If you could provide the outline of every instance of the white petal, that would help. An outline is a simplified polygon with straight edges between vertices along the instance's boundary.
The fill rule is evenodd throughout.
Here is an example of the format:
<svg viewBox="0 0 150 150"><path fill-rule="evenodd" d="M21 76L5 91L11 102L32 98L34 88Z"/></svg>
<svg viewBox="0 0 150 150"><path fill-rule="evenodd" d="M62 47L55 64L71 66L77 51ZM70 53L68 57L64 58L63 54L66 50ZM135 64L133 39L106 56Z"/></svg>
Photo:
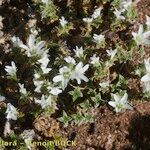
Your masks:
<svg viewBox="0 0 150 150"><path fill-rule="evenodd" d="M116 102L119 102L121 98L119 95L113 94L113 96Z"/></svg>
<svg viewBox="0 0 150 150"><path fill-rule="evenodd" d="M16 66L14 62L12 60L11 64L13 69L16 70Z"/></svg>
<svg viewBox="0 0 150 150"><path fill-rule="evenodd" d="M126 103L128 98L128 94L126 92L122 98L121 98L120 102L122 103Z"/></svg>
<svg viewBox="0 0 150 150"><path fill-rule="evenodd" d="M5 97L0 95L0 102L4 101L5 99Z"/></svg>
<svg viewBox="0 0 150 150"><path fill-rule="evenodd" d="M45 66L41 66L41 68L43 72L43 74L47 74L53 69L49 68L46 68Z"/></svg>
<svg viewBox="0 0 150 150"><path fill-rule="evenodd" d="M35 43L35 35L31 34L28 39L28 44L31 49L34 45Z"/></svg>
<svg viewBox="0 0 150 150"><path fill-rule="evenodd" d="M83 63L81 62L79 62L76 67L76 70L80 70L83 66Z"/></svg>
<svg viewBox="0 0 150 150"><path fill-rule="evenodd" d="M86 82L90 81L89 80L86 76L82 75L79 77Z"/></svg>
<svg viewBox="0 0 150 150"><path fill-rule="evenodd" d="M133 37L135 38L137 35L137 34L138 33L132 32Z"/></svg>
<svg viewBox="0 0 150 150"><path fill-rule="evenodd" d="M45 41L40 41L36 46L37 49L41 50L44 46L45 45Z"/></svg>
<svg viewBox="0 0 150 150"><path fill-rule="evenodd" d="M113 107L115 108L116 107L116 103L112 101L109 101L108 104Z"/></svg>
<svg viewBox="0 0 150 150"><path fill-rule="evenodd" d="M11 134L12 132L10 122L7 120L4 127L4 134L5 138L6 136Z"/></svg>
<svg viewBox="0 0 150 150"><path fill-rule="evenodd" d="M144 38L149 38L150 36L150 31L145 32L143 34Z"/></svg>
<svg viewBox="0 0 150 150"><path fill-rule="evenodd" d="M64 80L62 82L62 87L64 90L67 86L69 81L69 79L65 79L64 77Z"/></svg>
<svg viewBox="0 0 150 150"><path fill-rule="evenodd" d="M143 32L143 25L141 23L139 27L138 33L140 36Z"/></svg>
<svg viewBox="0 0 150 150"><path fill-rule="evenodd" d="M8 115L6 117L8 120L12 119L13 120L17 120L17 112L15 107L10 103L8 103L7 106L6 114Z"/></svg>
<svg viewBox="0 0 150 150"><path fill-rule="evenodd" d="M51 94L56 95L57 95L61 93L63 91L57 88L52 88L50 92Z"/></svg>
<svg viewBox="0 0 150 150"><path fill-rule="evenodd" d="M84 73L87 69L88 71L89 65L89 64L88 64L83 67L83 71Z"/></svg>
<svg viewBox="0 0 150 150"><path fill-rule="evenodd" d="M20 44L19 47L24 49L28 51L29 49L26 45L22 44Z"/></svg>
<svg viewBox="0 0 150 150"><path fill-rule="evenodd" d="M150 81L150 75L149 74L145 74L147 75L144 75L141 79L142 82L146 82Z"/></svg>
<svg viewBox="0 0 150 150"><path fill-rule="evenodd" d="M146 25L149 26L150 26L150 17L146 15Z"/></svg>
<svg viewBox="0 0 150 150"><path fill-rule="evenodd" d="M81 84L81 79L80 78L76 78L78 84Z"/></svg>
<svg viewBox="0 0 150 150"><path fill-rule="evenodd" d="M53 82L59 82L63 80L63 79L62 75L57 75L59 76L55 76L53 79Z"/></svg>
<svg viewBox="0 0 150 150"><path fill-rule="evenodd" d="M150 58L146 59L144 59L144 63L146 70L147 73L150 73Z"/></svg>
<svg viewBox="0 0 150 150"><path fill-rule="evenodd" d="M41 100L35 99L35 103L41 104Z"/></svg>

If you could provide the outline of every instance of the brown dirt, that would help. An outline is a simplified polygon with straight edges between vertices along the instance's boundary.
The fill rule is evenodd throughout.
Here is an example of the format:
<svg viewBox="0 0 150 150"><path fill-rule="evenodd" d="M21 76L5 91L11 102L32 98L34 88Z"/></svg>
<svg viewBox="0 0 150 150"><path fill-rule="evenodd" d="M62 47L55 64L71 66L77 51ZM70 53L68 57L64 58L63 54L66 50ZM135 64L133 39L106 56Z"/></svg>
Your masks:
<svg viewBox="0 0 150 150"><path fill-rule="evenodd" d="M140 23L144 23L146 19L146 16L144 15L146 15L150 16L150 10L149 12L150 8L150 1L148 0L140 0L137 5L138 15L138 22Z"/></svg>
<svg viewBox="0 0 150 150"><path fill-rule="evenodd" d="M138 149L144 150L148 150L150 147L150 140L149 142L150 136L150 102L142 102L134 101L133 104L133 111L127 111L123 113L117 114L113 113L113 111L108 109L106 106L101 107L92 111L95 115L95 119L94 123L77 126L77 125L73 126L73 125L68 127L62 131L63 136L76 141L77 145L74 147L69 148L69 150L123 150L140 150Z"/></svg>
<svg viewBox="0 0 150 150"><path fill-rule="evenodd" d="M51 118L47 117L40 117L35 120L34 126L40 133L43 136L47 139L51 139L52 135L56 135L61 137L61 138L75 141L76 145L71 147L61 149L66 150L141 150L149 150L150 146L150 102L145 102L137 101L133 100L132 102L133 110L117 114L111 110L106 106L102 106L96 109L91 109L90 111L94 116L95 119L93 123L89 123L80 125L70 125L65 128L60 124Z"/></svg>

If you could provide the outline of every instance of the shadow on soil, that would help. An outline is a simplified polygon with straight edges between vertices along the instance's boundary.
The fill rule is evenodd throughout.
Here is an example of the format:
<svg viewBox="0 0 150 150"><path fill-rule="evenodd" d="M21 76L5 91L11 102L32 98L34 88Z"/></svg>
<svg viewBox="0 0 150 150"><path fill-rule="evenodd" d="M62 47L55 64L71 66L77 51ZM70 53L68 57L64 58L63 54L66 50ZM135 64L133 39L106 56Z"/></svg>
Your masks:
<svg viewBox="0 0 150 150"><path fill-rule="evenodd" d="M145 116L141 116L137 118L133 118L133 120L131 122L129 130L129 137L128 137L131 143L132 143L133 149L134 150L146 150L150 149L150 115L143 115Z"/></svg>

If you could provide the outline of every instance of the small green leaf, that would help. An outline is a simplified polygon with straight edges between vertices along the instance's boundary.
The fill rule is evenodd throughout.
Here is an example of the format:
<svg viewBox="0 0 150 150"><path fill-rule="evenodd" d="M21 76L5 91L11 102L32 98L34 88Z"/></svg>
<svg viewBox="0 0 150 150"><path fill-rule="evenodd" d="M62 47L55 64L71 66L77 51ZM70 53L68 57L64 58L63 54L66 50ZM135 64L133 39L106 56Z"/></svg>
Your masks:
<svg viewBox="0 0 150 150"><path fill-rule="evenodd" d="M75 88L72 92L71 90L69 93L71 96L72 94L73 102L77 100L77 98L82 97L83 97L83 95L81 91L80 87Z"/></svg>
<svg viewBox="0 0 150 150"><path fill-rule="evenodd" d="M94 107L96 108L99 107L102 102L102 99L100 93L98 94L94 97L91 98L94 103Z"/></svg>
<svg viewBox="0 0 150 150"><path fill-rule="evenodd" d="M72 119L70 116L69 117L65 111L63 111L63 113L62 117L58 118L59 121L65 124L63 125L66 127L67 127L69 123Z"/></svg>

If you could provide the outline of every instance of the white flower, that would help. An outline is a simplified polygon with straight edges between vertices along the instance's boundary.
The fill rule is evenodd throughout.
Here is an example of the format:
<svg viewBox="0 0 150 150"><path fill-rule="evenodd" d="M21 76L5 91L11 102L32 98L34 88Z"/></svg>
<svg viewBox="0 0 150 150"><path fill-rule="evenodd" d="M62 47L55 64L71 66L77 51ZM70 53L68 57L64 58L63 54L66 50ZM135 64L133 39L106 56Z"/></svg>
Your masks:
<svg viewBox="0 0 150 150"><path fill-rule="evenodd" d="M150 17L146 15L146 25L150 27Z"/></svg>
<svg viewBox="0 0 150 150"><path fill-rule="evenodd" d="M4 101L6 98L4 96L0 95L0 102Z"/></svg>
<svg viewBox="0 0 150 150"><path fill-rule="evenodd" d="M103 82L99 83L100 86L105 89L108 87L109 87L109 81L105 81L107 82Z"/></svg>
<svg viewBox="0 0 150 150"><path fill-rule="evenodd" d="M92 57L90 57L91 62L89 62L95 66L99 66L100 62L99 58L100 59L98 56L97 58L95 53Z"/></svg>
<svg viewBox="0 0 150 150"><path fill-rule="evenodd" d="M132 108L129 104L127 100L128 99L128 95L126 92L123 97L118 96L120 95L112 94L112 95L114 99L114 101L109 101L108 104L113 107L114 107L116 112L120 112L125 110L126 109L131 109L132 111Z"/></svg>
<svg viewBox="0 0 150 150"><path fill-rule="evenodd" d="M12 119L13 120L17 120L17 115L18 113L15 107L10 103L8 103L7 106L6 114L7 114L6 118L9 120Z"/></svg>
<svg viewBox="0 0 150 150"><path fill-rule="evenodd" d="M34 78L37 79L41 77L41 74L40 74L36 72L34 75Z"/></svg>
<svg viewBox="0 0 150 150"><path fill-rule="evenodd" d="M135 42L136 40L137 45L142 45L143 44L147 45L150 44L150 31L144 32L143 25L140 24L139 27L138 33L132 32L132 36L133 35Z"/></svg>
<svg viewBox="0 0 150 150"><path fill-rule="evenodd" d="M93 20L93 18L90 18L86 17L88 18L83 18L83 21L87 23L91 23Z"/></svg>
<svg viewBox="0 0 150 150"><path fill-rule="evenodd" d="M150 92L150 81L146 81L148 82L144 82L142 83L143 89L144 94L146 92Z"/></svg>
<svg viewBox="0 0 150 150"><path fill-rule="evenodd" d="M133 5L132 4L132 0L123 0L120 2L120 6L127 10L129 6Z"/></svg>
<svg viewBox="0 0 150 150"><path fill-rule="evenodd" d="M34 91L40 93L41 91L41 87L43 86L44 82L45 81L42 81L34 80L34 84L36 88L35 89Z"/></svg>
<svg viewBox="0 0 150 150"><path fill-rule="evenodd" d="M63 59L67 62L67 63L75 65L76 63L74 59L75 58L70 57L72 56L68 56Z"/></svg>
<svg viewBox="0 0 150 150"><path fill-rule="evenodd" d="M111 57L111 59L113 59L117 52L117 49L113 50L106 50L107 54L107 55Z"/></svg>
<svg viewBox="0 0 150 150"><path fill-rule="evenodd" d="M117 19L120 20L124 20L126 18L120 14L124 11L122 10L120 10L120 11L115 8L115 9L114 13Z"/></svg>
<svg viewBox="0 0 150 150"><path fill-rule="evenodd" d="M12 66L5 66L5 70L8 74L9 75L12 77L16 76L17 68L14 62L12 60L11 65Z"/></svg>
<svg viewBox="0 0 150 150"><path fill-rule="evenodd" d="M101 34L100 35L94 34L93 36L94 42L99 43L97 44L104 42L105 40L105 36Z"/></svg>
<svg viewBox="0 0 150 150"><path fill-rule="evenodd" d="M31 144L30 144L34 137L35 137L35 133L33 129L32 130L30 129L28 130L24 130L22 134L21 135L22 139L23 138L27 148L30 150L32 150Z"/></svg>
<svg viewBox="0 0 150 150"><path fill-rule="evenodd" d="M14 46L16 47L22 44L23 44L19 37L14 36L11 38L11 42L12 41Z"/></svg>
<svg viewBox="0 0 150 150"><path fill-rule="evenodd" d="M146 59L144 59L144 63L145 67L147 73L150 73L150 57Z"/></svg>
<svg viewBox="0 0 150 150"><path fill-rule="evenodd" d="M146 71L146 75L144 75L141 79L141 80L143 83L143 91L146 92L150 91L150 58L146 59L144 59L144 62Z"/></svg>
<svg viewBox="0 0 150 150"><path fill-rule="evenodd" d="M47 68L47 66L50 60L49 61L48 54L45 53L42 57L42 58L37 61L42 64L40 65L42 66L40 66L43 72L43 74L45 74L49 73L52 69L51 68Z"/></svg>
<svg viewBox="0 0 150 150"><path fill-rule="evenodd" d="M35 133L33 129L28 129L30 130L24 130L22 134L21 135L22 138L24 139L28 139L33 140L33 139L35 135Z"/></svg>
<svg viewBox="0 0 150 150"><path fill-rule="evenodd" d="M88 78L83 74L88 70L89 66L88 64L84 66L83 67L83 63L81 62L77 64L73 72L72 73L71 78L72 80L76 79L78 84L81 84L81 80L85 80L83 81L88 82Z"/></svg>
<svg viewBox="0 0 150 150"><path fill-rule="evenodd" d="M7 120L4 127L4 137L6 137L6 136L11 134L12 133L10 121L8 120Z"/></svg>
<svg viewBox="0 0 150 150"><path fill-rule="evenodd" d="M32 34L36 36L37 34L38 36L38 32L35 28L31 28L31 30L30 30Z"/></svg>
<svg viewBox="0 0 150 150"><path fill-rule="evenodd" d="M47 87L50 89L50 93L53 95L57 96L58 94L62 93L62 89L61 91L60 87Z"/></svg>
<svg viewBox="0 0 150 150"><path fill-rule="evenodd" d="M41 65L41 68L43 72L43 74L48 74L52 69L51 68L47 68L46 66Z"/></svg>
<svg viewBox="0 0 150 150"><path fill-rule="evenodd" d="M44 95L43 94L40 100L36 98L35 99L35 103L37 103L41 105L42 109L44 109L49 106L52 106L52 98L50 94L46 99L46 96Z"/></svg>
<svg viewBox="0 0 150 150"><path fill-rule="evenodd" d="M150 81L150 74L148 73L142 77L141 80L142 82L146 82Z"/></svg>
<svg viewBox="0 0 150 150"><path fill-rule="evenodd" d="M43 41L37 42L34 34L30 34L30 35L27 41L27 45L23 44L19 44L19 47L24 49L27 51L25 52L28 57L33 57L37 56L40 57L45 53L47 53L47 50L44 49L45 43L45 41Z"/></svg>
<svg viewBox="0 0 150 150"><path fill-rule="evenodd" d="M60 23L62 27L66 27L64 26L69 22L66 20L65 19L62 15L61 19L59 19Z"/></svg>
<svg viewBox="0 0 150 150"><path fill-rule="evenodd" d="M65 66L59 69L59 75L58 75L53 78L53 82L61 82L62 88L65 89L66 88L69 81L70 80L71 72L70 68L69 68Z"/></svg>
<svg viewBox="0 0 150 150"><path fill-rule="evenodd" d="M27 93L26 88L24 88L24 84L22 84L18 83L20 89L19 90L19 91L21 94L26 95Z"/></svg>
<svg viewBox="0 0 150 150"><path fill-rule="evenodd" d="M50 0L40 0L44 3L47 4L49 1Z"/></svg>
<svg viewBox="0 0 150 150"><path fill-rule="evenodd" d="M100 7L96 9L95 10L92 15L92 18L95 19L101 15L101 13L102 7Z"/></svg>
<svg viewBox="0 0 150 150"><path fill-rule="evenodd" d="M77 45L75 50L74 48L73 50L78 58L80 58L84 56L83 51L83 47L81 45L80 49Z"/></svg>

